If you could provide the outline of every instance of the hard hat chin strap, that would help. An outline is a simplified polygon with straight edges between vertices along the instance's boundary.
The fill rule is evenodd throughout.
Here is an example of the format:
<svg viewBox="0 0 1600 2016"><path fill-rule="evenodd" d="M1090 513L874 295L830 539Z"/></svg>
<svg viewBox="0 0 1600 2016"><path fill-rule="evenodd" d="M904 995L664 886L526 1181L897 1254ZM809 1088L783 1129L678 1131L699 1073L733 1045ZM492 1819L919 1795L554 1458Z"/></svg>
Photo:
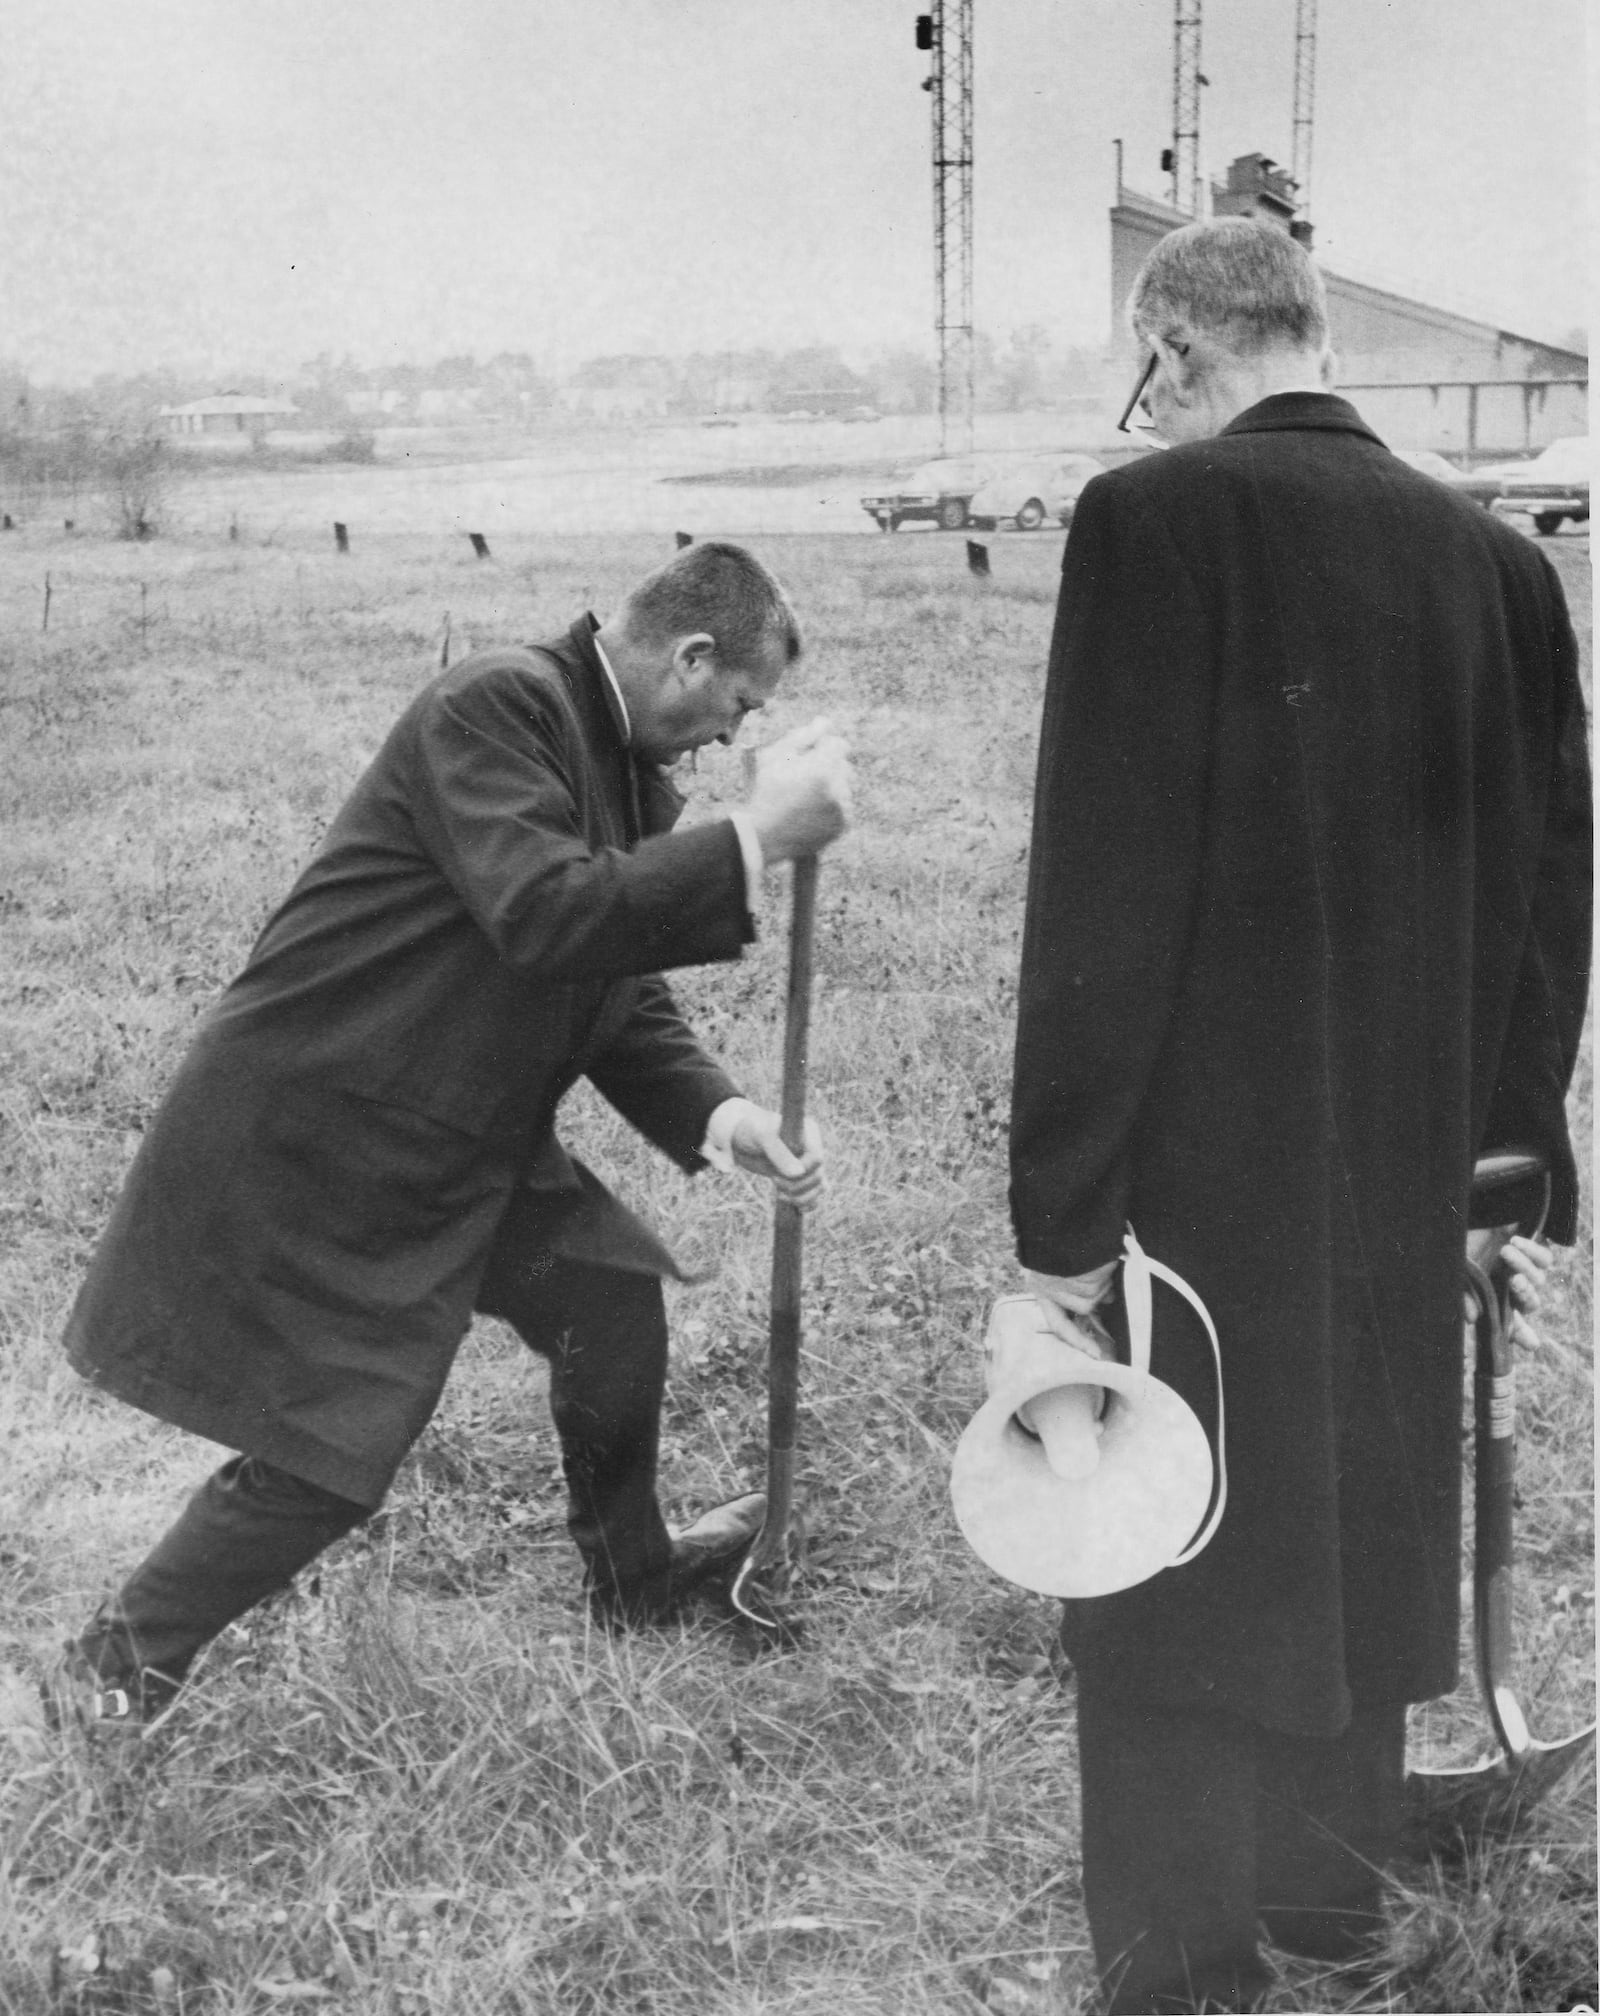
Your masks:
<svg viewBox="0 0 1600 2016"><path fill-rule="evenodd" d="M1123 1294L1127 1320L1131 1369L1145 1378L1149 1375L1153 1313L1152 1282L1157 1279L1183 1297L1201 1318L1212 1349L1216 1375L1217 1405L1216 1459L1217 1483L1212 1509L1202 1528L1170 1565L1182 1565L1191 1560L1211 1541L1226 1508L1227 1490L1224 1393L1220 1345L1216 1328L1203 1301L1181 1276L1145 1253L1130 1224L1125 1229L1123 1263Z"/></svg>

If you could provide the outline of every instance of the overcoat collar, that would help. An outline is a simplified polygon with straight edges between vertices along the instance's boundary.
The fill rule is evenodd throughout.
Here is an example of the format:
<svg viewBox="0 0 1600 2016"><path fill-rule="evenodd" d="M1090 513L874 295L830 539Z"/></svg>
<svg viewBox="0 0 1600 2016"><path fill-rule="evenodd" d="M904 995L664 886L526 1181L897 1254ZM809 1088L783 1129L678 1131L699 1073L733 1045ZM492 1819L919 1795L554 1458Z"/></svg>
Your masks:
<svg viewBox="0 0 1600 2016"><path fill-rule="evenodd" d="M636 757L629 747L624 717L615 691L600 661L594 640L600 625L591 612L575 620L566 636L570 650L558 659L593 747L606 753L623 779L631 845L640 838L672 830L686 801L663 769L652 761Z"/></svg>
<svg viewBox="0 0 1600 2016"><path fill-rule="evenodd" d="M578 618L569 628L568 639L582 673L581 679L569 680L590 732L603 731L605 745L627 750L629 746L628 724L611 679L607 677L594 641L600 626L597 618L590 612Z"/></svg>
<svg viewBox="0 0 1600 2016"><path fill-rule="evenodd" d="M1349 402L1332 394L1296 391L1271 395L1242 412L1220 431L1222 435L1264 431L1318 430L1355 433L1384 446Z"/></svg>

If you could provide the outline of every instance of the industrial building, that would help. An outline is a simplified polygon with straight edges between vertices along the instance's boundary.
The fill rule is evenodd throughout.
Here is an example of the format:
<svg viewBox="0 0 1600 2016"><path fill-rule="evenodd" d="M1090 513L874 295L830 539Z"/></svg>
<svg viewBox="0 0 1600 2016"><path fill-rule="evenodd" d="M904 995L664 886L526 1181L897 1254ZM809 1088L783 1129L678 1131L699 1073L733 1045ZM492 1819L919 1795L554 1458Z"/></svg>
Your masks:
<svg viewBox="0 0 1600 2016"><path fill-rule="evenodd" d="M1464 460L1536 450L1558 437L1586 433L1588 357L1331 270L1323 262L1340 391L1349 395L1376 432L1396 447L1430 448ZM1119 148L1116 200L1110 214L1112 347L1119 366L1133 367L1136 355L1123 312L1137 270L1155 242L1193 219L1188 213L1123 183ZM1269 158L1253 152L1237 158L1211 190L1210 214L1261 217L1309 241L1310 231L1297 217L1295 182Z"/></svg>

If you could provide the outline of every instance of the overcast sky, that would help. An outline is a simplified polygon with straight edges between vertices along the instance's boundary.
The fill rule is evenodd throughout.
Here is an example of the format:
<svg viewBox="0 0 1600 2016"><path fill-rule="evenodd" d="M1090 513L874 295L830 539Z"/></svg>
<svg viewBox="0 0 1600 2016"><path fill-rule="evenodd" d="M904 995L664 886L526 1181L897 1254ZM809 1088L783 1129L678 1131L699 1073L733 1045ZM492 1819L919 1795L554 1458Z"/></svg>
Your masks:
<svg viewBox="0 0 1600 2016"><path fill-rule="evenodd" d="M0 360L56 382L165 364L207 375L288 368L325 350L366 363L524 349L553 366L605 351L932 343L931 208L926 60L914 47L912 0L8 0L0 33ZM1320 0L1312 211L1327 263L1556 341L1585 319L1585 0ZM1100 343L1109 329L1107 222L1119 136L1130 181L1161 194L1158 157L1171 132L1171 0L976 0L976 320L995 336L1041 321L1058 341ZM1291 158L1294 0L1205 0L1202 158L1214 174L1239 151Z"/></svg>

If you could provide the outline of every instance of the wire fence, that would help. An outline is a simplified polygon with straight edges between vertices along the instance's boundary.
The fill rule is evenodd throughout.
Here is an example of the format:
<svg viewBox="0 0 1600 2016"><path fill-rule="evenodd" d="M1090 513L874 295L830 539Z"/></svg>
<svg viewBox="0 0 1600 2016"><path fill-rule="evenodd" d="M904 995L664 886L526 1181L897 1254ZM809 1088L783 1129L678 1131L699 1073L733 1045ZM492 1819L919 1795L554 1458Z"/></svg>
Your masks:
<svg viewBox="0 0 1600 2016"><path fill-rule="evenodd" d="M93 632L102 636L130 635L145 639L157 625L170 624L179 613L166 584L88 579L51 566L34 578L0 579L0 634L17 640L31 635L44 638Z"/></svg>
<svg viewBox="0 0 1600 2016"><path fill-rule="evenodd" d="M247 655L288 634L320 635L333 649L373 640L404 650L418 662L442 668L470 652L481 630L481 611L454 609L442 598L369 605L350 596L357 583L329 585L314 569L293 568L274 581L221 594L215 580L174 578L153 572L149 579L81 572L53 561L37 570L0 572L0 676L10 667L47 667L69 656L136 659L182 645Z"/></svg>

